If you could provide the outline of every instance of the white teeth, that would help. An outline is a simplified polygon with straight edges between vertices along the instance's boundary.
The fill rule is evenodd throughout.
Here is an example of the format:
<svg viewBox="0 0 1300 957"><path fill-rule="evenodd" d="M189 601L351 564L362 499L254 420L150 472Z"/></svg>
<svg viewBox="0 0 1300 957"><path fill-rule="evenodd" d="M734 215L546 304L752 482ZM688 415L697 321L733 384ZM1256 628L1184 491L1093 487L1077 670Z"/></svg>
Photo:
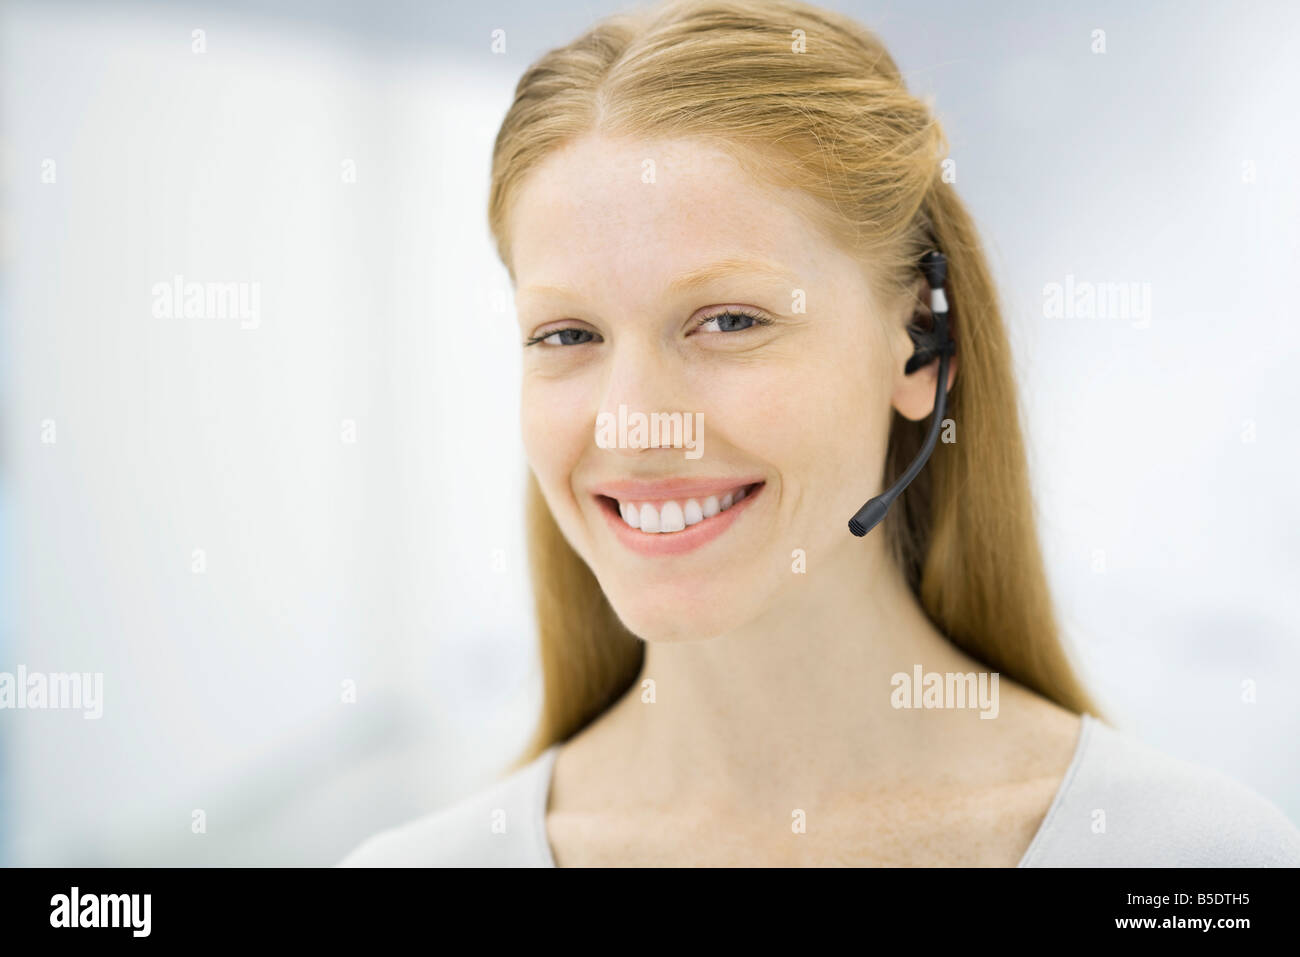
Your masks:
<svg viewBox="0 0 1300 957"><path fill-rule="evenodd" d="M719 497L711 495L701 501L693 498L686 501L684 505L676 501L665 501L657 504L625 502L618 503L618 511L626 525L648 534L671 533L685 529L732 507L746 497L746 488L742 488Z"/></svg>
<svg viewBox="0 0 1300 957"><path fill-rule="evenodd" d="M682 508L677 502L669 501L662 506L660 514L661 523L660 531L665 533L680 531L686 527Z"/></svg>
<svg viewBox="0 0 1300 957"><path fill-rule="evenodd" d="M640 531L647 533L656 533L660 532L660 516L658 511L650 504L642 504L640 511Z"/></svg>

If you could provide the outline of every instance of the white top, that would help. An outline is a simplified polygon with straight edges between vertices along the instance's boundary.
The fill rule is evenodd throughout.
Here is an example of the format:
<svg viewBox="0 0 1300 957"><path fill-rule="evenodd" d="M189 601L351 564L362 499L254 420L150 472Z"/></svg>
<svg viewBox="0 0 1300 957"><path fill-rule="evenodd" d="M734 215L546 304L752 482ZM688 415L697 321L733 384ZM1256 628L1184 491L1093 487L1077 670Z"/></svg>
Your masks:
<svg viewBox="0 0 1300 957"><path fill-rule="evenodd" d="M1092 866L1137 866L1213 867L1300 866L1300 832L1273 803L1221 773L1168 756L1085 714L1071 763L1037 833L1019 863L1020 867ZM370 837L336 866L556 866L546 834L545 819L553 764L560 746L556 743L528 765L457 804Z"/></svg>

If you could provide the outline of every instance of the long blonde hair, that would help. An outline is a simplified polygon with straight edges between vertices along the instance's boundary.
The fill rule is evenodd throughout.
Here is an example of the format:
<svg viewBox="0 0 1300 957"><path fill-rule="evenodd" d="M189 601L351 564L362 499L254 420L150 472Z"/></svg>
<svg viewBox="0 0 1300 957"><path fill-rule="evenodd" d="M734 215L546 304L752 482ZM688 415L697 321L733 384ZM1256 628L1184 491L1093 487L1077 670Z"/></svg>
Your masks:
<svg viewBox="0 0 1300 957"><path fill-rule="evenodd" d="M800 188L819 201L827 228L872 267L888 297L916 287L918 259L930 248L941 248L949 262L947 293L960 364L946 413L959 425L960 441L943 446L895 504L880 529L921 606L940 631L969 654L1073 712L1101 714L1075 674L1061 641L1037 537L1008 340L979 238L966 209L942 173L948 140L927 106L907 91L895 63L878 38L850 18L792 0L673 0L604 19L571 43L545 54L523 74L495 142L489 204L489 227L512 279L509 209L523 179L549 153L581 135L703 138L732 154L747 170L776 184ZM585 727L628 689L643 665L644 643L622 625L589 568L565 540L531 472L528 477L527 526L544 687L540 722L517 767ZM921 445L928 422L893 416L883 484L892 484Z"/></svg>

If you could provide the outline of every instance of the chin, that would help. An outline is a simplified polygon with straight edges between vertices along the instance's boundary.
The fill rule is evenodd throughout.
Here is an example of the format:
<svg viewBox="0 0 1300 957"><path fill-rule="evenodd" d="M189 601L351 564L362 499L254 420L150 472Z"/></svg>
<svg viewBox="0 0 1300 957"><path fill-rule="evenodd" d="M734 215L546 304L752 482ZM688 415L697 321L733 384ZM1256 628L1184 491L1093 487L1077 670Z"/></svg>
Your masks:
<svg viewBox="0 0 1300 957"><path fill-rule="evenodd" d="M727 634L762 615L769 606L779 586L777 582L760 583L752 568L744 569L734 566L730 573L689 589L685 595L682 588L664 585L656 589L625 580L611 581L598 577L605 593L620 621L634 634L646 642L681 643L706 640Z"/></svg>
<svg viewBox="0 0 1300 957"><path fill-rule="evenodd" d="M627 609L626 614L616 602L611 601L621 621L635 635L648 643L687 643L707 640L729 632L739 624L739 617L730 615L712 615L705 619L693 617L686 613L666 614L660 608L636 607Z"/></svg>

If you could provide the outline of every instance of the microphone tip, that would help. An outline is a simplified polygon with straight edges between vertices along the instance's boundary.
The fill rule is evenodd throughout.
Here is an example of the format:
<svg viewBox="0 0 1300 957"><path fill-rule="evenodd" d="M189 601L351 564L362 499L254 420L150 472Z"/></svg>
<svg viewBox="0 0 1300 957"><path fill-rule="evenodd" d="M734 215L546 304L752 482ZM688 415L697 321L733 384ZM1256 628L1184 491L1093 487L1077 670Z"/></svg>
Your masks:
<svg viewBox="0 0 1300 957"><path fill-rule="evenodd" d="M881 496L877 496L866 503L853 517L849 523L849 529L857 537L862 537L883 520L892 502Z"/></svg>

